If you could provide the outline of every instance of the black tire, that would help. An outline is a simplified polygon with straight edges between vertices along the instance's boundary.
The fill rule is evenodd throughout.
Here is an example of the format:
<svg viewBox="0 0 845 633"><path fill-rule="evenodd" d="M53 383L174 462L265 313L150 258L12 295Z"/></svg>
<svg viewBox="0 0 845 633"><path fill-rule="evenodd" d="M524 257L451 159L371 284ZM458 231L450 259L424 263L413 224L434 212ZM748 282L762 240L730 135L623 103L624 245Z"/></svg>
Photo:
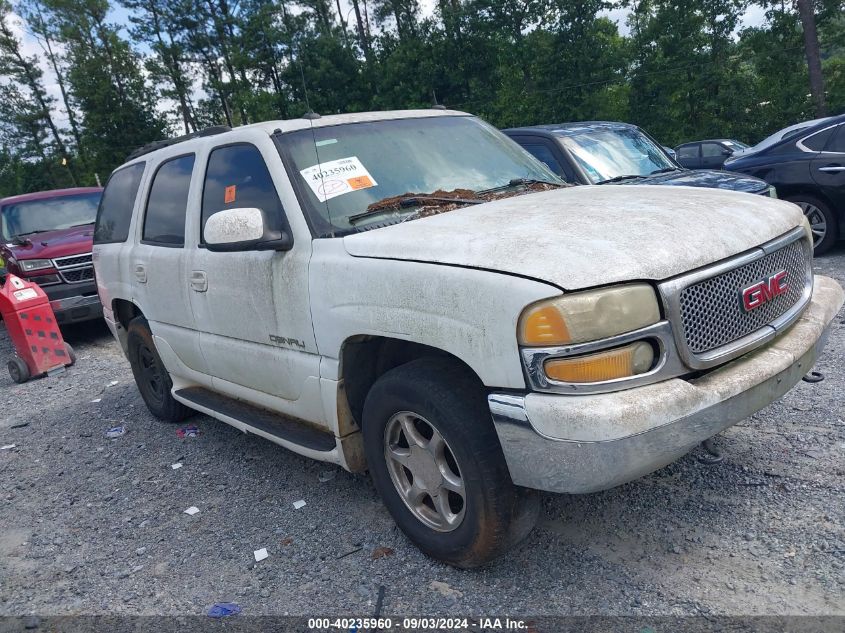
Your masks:
<svg viewBox="0 0 845 633"><path fill-rule="evenodd" d="M816 211L823 216L826 226L824 237L819 241L815 242L814 247L814 255L820 255L829 251L838 240L839 236L839 225L835 214L827 203L813 196L804 194L796 194L785 199L796 204L801 208L812 224L814 219L807 214L814 215ZM811 208L815 206L815 211Z"/></svg>
<svg viewBox="0 0 845 633"><path fill-rule="evenodd" d="M70 344L65 343L66 352L69 360L69 366L73 366L76 362L77 358L74 350Z"/></svg>
<svg viewBox="0 0 845 633"><path fill-rule="evenodd" d="M428 556L462 568L473 568L487 563L526 536L533 529L539 510L539 496L535 491L519 488L512 483L487 405L482 383L461 365L449 359L423 358L392 369L379 378L367 395L363 415L363 436L367 461L374 484L388 510L402 531ZM441 435L456 467L465 492L461 521L450 531L438 531L428 525L410 509L391 477L385 431L402 412L411 412ZM434 507L434 498L429 495L426 500Z"/></svg>
<svg viewBox="0 0 845 633"><path fill-rule="evenodd" d="M193 411L173 398L171 394L172 381L157 352L147 321L142 317L137 317L130 322L127 331L128 355L136 384L143 399L151 413L162 421L171 422L179 422L192 415Z"/></svg>
<svg viewBox="0 0 845 633"><path fill-rule="evenodd" d="M7 364L7 366L10 376L15 383L22 384L26 382L30 379L31 375L28 365L20 357L14 356Z"/></svg>

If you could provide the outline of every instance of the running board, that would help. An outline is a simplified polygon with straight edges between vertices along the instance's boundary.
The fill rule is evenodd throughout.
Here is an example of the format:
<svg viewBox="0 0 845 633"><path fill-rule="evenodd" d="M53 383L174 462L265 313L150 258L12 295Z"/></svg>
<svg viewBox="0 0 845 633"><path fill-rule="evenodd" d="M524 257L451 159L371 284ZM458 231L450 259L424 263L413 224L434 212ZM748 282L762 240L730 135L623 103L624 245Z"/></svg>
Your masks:
<svg viewBox="0 0 845 633"><path fill-rule="evenodd" d="M221 420L228 422L231 420L283 441L312 451L324 453L333 452L336 447L336 439L333 434L318 430L306 424L292 419L200 387L188 387L177 390L172 394L177 400L215 417L218 413Z"/></svg>

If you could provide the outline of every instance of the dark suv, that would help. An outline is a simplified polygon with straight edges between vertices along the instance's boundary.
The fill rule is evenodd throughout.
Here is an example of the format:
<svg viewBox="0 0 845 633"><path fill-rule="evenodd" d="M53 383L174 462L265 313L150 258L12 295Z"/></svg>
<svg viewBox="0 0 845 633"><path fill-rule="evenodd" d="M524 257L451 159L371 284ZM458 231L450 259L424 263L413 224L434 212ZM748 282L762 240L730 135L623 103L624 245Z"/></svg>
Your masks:
<svg viewBox="0 0 845 633"><path fill-rule="evenodd" d="M840 239L845 239L845 114L811 122L806 127L799 125L785 134L776 134L753 147L736 153L725 162L724 169L762 178L775 187L780 197L795 203L801 207L813 230L815 254L820 254L828 250Z"/></svg>
<svg viewBox="0 0 845 633"><path fill-rule="evenodd" d="M3 236L0 245L0 258L4 261L7 272L36 283L43 288L50 300L58 323L62 324L100 318L102 311L96 288L92 259L93 226L102 192L102 188L74 188L26 194L0 199L0 228Z"/></svg>
<svg viewBox="0 0 845 633"><path fill-rule="evenodd" d="M637 126L624 123L599 121L545 125L502 130L530 153L550 167L554 172L569 182L584 184L623 184L676 185L725 189L750 193L774 196L774 190L765 182L760 179L712 170L687 170L678 165L656 141Z"/></svg>

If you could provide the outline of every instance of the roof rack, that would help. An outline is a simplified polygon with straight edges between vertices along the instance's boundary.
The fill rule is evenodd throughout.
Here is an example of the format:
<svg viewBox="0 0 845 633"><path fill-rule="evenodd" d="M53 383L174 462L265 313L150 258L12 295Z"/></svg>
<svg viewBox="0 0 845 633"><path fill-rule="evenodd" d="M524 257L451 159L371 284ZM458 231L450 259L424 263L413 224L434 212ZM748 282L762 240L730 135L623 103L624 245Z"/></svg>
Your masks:
<svg viewBox="0 0 845 633"><path fill-rule="evenodd" d="M191 139L218 135L232 130L230 126L213 126L174 138L151 142L135 150L127 157L126 161L132 160L138 157L166 147L174 145Z"/></svg>

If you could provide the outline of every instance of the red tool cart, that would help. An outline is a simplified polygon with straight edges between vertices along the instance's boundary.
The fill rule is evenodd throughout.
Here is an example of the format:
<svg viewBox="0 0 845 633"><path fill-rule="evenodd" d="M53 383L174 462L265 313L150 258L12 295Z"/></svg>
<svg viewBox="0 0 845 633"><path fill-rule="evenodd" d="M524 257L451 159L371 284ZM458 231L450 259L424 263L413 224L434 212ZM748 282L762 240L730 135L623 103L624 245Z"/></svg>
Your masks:
<svg viewBox="0 0 845 633"><path fill-rule="evenodd" d="M71 347L64 342L46 294L37 284L23 280L9 273L5 284L0 289L0 312L15 348L16 354L8 363L8 370L13 380L18 383L23 383L31 378L75 363L75 356Z"/></svg>

